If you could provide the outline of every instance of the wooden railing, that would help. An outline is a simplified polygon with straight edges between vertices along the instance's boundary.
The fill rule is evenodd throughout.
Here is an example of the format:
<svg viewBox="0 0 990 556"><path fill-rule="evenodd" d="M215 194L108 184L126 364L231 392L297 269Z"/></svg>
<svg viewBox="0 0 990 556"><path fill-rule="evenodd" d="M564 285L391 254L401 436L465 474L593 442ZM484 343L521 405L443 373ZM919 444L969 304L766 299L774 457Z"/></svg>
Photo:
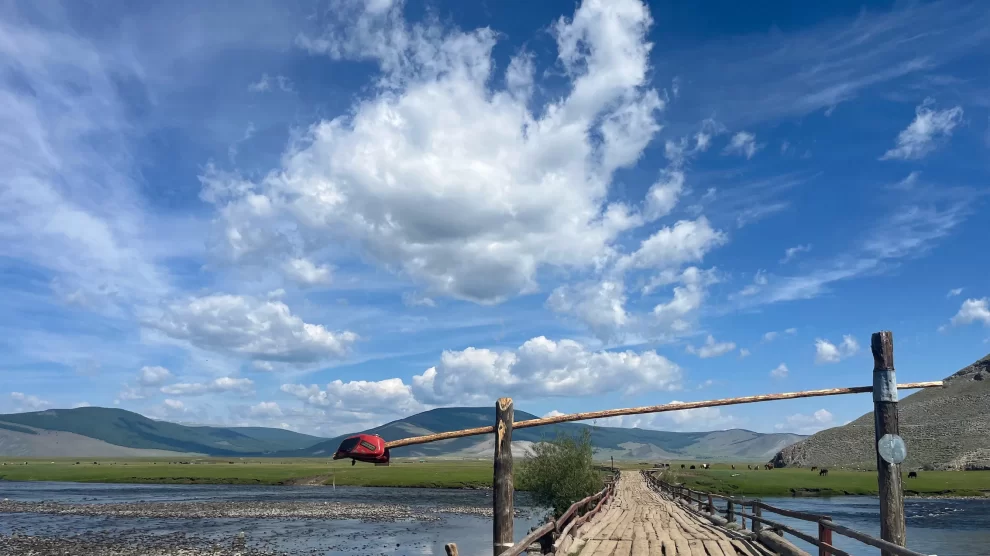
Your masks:
<svg viewBox="0 0 990 556"><path fill-rule="evenodd" d="M680 484L672 484L657 477L656 473L643 471L649 485L657 491L664 493L681 502L690 509L710 516L723 517L727 523L736 523L736 517L741 518L740 527L745 530L747 517L750 521L753 534L761 542L765 542L766 536L761 537L761 533L766 529L770 530L781 536L786 533L817 547L819 556L851 556L851 554L835 547L832 540L832 532L836 533L880 549L884 552L900 556L925 556L925 555L846 527L833 523L831 516L797 511L780 508L767 504L758 499L746 499L694 490ZM818 527L818 536L816 537L782 523L762 517L764 511L800 520L816 523ZM724 508L718 507L719 502L724 502Z"/></svg>
<svg viewBox="0 0 990 556"><path fill-rule="evenodd" d="M504 551L500 556L519 556L531 545L535 542L539 542L543 553L566 551L578 530L600 511L613 498L618 474L614 474L606 481L606 485L601 491L576 502L569 507L560 517L547 523L531 532L520 541Z"/></svg>

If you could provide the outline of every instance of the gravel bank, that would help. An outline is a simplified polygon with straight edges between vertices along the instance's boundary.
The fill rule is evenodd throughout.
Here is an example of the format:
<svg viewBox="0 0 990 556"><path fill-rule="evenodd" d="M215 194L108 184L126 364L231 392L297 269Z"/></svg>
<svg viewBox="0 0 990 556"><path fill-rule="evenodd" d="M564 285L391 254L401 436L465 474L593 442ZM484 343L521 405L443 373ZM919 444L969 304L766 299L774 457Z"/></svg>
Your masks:
<svg viewBox="0 0 990 556"><path fill-rule="evenodd" d="M0 504L0 513L30 513L119 517L168 518L306 518L329 519L357 519L370 522L409 519L432 521L440 520L437 514L445 513L491 517L493 510L489 507L453 506L423 507L396 505L378 505L354 503L273 501L269 502L163 502L84 504L68 504L53 502L31 502L2 500Z"/></svg>
<svg viewBox="0 0 990 556"><path fill-rule="evenodd" d="M284 553L249 547L235 541L228 542L226 546L180 535L145 536L140 539L124 539L114 536L98 534L87 535L82 537L58 538L0 534L0 554L12 556L74 556L78 555L95 556L276 556Z"/></svg>

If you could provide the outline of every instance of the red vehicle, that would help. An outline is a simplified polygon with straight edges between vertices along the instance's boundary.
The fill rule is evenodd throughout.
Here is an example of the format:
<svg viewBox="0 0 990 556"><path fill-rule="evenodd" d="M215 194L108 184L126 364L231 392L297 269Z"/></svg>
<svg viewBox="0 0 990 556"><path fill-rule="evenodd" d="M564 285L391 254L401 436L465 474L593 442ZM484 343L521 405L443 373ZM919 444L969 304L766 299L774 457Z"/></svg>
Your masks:
<svg viewBox="0 0 990 556"><path fill-rule="evenodd" d="M379 464L387 464L390 458L389 451L385 445L385 441L379 435L363 434L359 434L347 438L343 440L333 457L334 460L352 458L352 466L358 461Z"/></svg>

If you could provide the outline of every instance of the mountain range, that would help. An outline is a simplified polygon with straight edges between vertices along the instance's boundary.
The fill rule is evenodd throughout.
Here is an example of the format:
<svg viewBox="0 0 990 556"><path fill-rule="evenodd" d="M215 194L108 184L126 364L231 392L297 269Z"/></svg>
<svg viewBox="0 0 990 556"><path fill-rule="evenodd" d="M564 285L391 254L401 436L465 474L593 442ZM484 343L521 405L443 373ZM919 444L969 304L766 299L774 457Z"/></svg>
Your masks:
<svg viewBox="0 0 990 556"><path fill-rule="evenodd" d="M921 390L903 398L898 405L900 435L904 438L907 449L906 468L961 470L990 469L990 354L944 379L944 387ZM874 417L871 411L846 425L821 431L803 441L784 448L774 459L775 466L789 465L876 468Z"/></svg>
<svg viewBox="0 0 990 556"><path fill-rule="evenodd" d="M0 415L0 456L49 457L88 457L103 456L126 457L199 454L214 456L330 457L346 435L328 439L275 428L192 426L150 419L139 414L115 408L85 407ZM561 434L578 434L588 428L598 458L637 459L647 460L678 459L766 460L785 447L803 439L801 435L781 433L765 434L740 429L706 432L674 432L629 428L603 427L578 423L566 423L513 431L514 453L525 454L535 442ZM390 440L493 424L493 408L455 407L430 410L364 431ZM392 454L397 457L438 457L487 458L493 452L492 436L477 436L396 449ZM519 420L536 418L531 414L517 410L514 416Z"/></svg>

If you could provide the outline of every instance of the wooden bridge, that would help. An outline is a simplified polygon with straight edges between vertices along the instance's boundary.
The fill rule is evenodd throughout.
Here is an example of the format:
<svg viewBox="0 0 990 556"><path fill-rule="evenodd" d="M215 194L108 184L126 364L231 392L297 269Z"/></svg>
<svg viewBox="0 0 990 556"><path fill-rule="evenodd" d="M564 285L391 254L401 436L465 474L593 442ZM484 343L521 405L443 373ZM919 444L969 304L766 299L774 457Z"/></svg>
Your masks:
<svg viewBox="0 0 990 556"><path fill-rule="evenodd" d="M654 555L677 556L759 556L767 553L744 536L704 520L673 500L650 488L644 476L638 472L622 472L618 480L614 498L605 511L601 511L573 536L565 537L558 545L556 554L579 554L583 556L641 556Z"/></svg>

